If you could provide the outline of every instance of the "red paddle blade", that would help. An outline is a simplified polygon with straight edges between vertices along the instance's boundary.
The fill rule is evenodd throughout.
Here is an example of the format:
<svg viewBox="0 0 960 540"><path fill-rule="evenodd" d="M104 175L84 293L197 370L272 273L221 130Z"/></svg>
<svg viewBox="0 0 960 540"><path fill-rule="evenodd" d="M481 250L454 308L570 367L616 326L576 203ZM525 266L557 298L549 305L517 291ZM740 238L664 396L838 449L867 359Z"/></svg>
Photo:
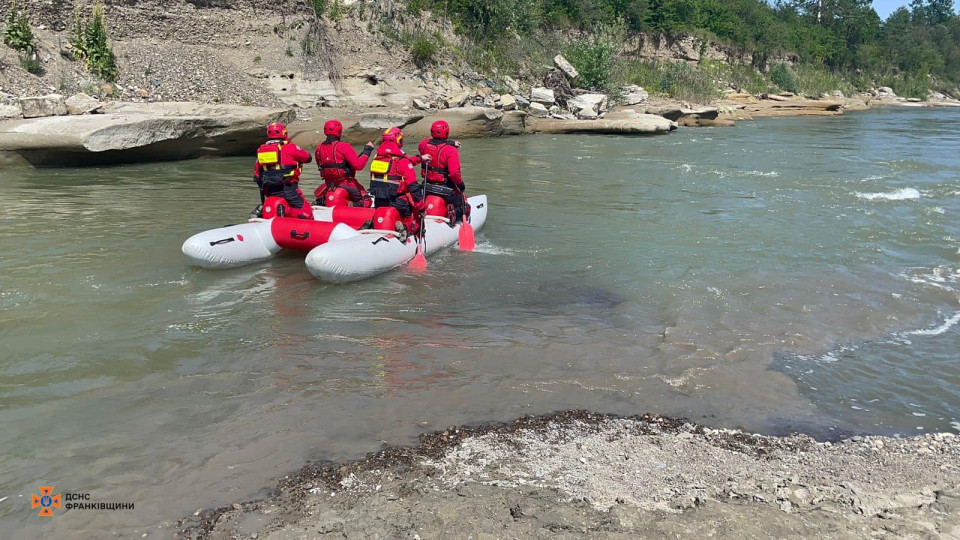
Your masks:
<svg viewBox="0 0 960 540"><path fill-rule="evenodd" d="M462 221L459 231L459 246L461 250L472 251L475 249L475 240L474 231L471 225L466 221Z"/></svg>
<svg viewBox="0 0 960 540"><path fill-rule="evenodd" d="M427 262L423 251L423 247L422 243L418 245L417 251L415 257L411 260L409 264L410 268L416 271L425 271L427 267Z"/></svg>

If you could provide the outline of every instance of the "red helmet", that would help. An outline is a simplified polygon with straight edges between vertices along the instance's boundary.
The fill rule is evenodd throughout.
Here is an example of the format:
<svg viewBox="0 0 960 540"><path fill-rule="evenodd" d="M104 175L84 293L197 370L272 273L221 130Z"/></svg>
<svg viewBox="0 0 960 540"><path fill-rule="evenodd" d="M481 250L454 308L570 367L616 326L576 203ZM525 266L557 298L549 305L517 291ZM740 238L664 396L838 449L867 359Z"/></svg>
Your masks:
<svg viewBox="0 0 960 540"><path fill-rule="evenodd" d="M328 120L324 125L323 132L325 136L333 136L338 138L342 136L343 131L343 127L341 122L337 120Z"/></svg>
<svg viewBox="0 0 960 540"><path fill-rule="evenodd" d="M431 136L437 139L446 139L449 137L450 129L449 125L446 121L438 120L431 125L430 132Z"/></svg>
<svg viewBox="0 0 960 540"><path fill-rule="evenodd" d="M268 125L267 130L267 137L270 139L287 139L287 129L284 123L276 122Z"/></svg>
<svg viewBox="0 0 960 540"><path fill-rule="evenodd" d="M382 137L382 142L393 142L402 148L403 144L403 134L399 127L391 127L384 131Z"/></svg>

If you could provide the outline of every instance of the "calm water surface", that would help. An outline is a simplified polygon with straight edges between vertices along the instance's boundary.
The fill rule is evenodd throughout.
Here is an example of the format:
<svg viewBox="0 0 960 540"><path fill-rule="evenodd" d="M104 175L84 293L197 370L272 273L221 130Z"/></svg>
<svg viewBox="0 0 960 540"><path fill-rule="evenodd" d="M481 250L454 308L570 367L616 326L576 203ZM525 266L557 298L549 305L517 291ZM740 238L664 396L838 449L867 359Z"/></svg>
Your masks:
<svg viewBox="0 0 960 540"><path fill-rule="evenodd" d="M730 129L687 129L658 137L545 136L464 142L469 192L489 194L490 215L473 254L448 249L432 258L425 276L399 271L355 284L331 286L312 279L297 254L231 271L190 268L179 253L182 241L194 233L243 219L257 200L247 159L229 159L103 168L0 171L0 528L5 538L166 536L171 522L196 510L251 498L310 459L346 460L451 424L507 420L521 415L576 407L623 414L654 412L769 433L800 430L828 437L855 432L899 434L960 430L960 223L960 110L887 110L834 118L755 121ZM135 502L135 511L72 511L41 519L29 505L40 484L102 502Z"/></svg>

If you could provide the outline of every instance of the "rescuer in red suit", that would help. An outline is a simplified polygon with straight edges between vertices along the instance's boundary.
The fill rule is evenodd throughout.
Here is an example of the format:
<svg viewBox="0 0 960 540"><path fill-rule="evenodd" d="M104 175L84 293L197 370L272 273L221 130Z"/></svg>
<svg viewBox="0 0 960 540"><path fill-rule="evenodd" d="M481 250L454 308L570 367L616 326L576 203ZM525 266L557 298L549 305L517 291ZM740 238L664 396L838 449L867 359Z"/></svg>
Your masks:
<svg viewBox="0 0 960 540"><path fill-rule="evenodd" d="M287 202L290 212L286 217L299 217L312 220L312 209L304 199L298 184L303 164L312 162L311 154L290 141L284 123L275 122L267 127L267 141L257 149L254 178L261 190L261 198L273 196L283 197Z"/></svg>
<svg viewBox="0 0 960 540"><path fill-rule="evenodd" d="M315 151L316 161L324 183L318 187L314 194L316 199L315 204L322 206L327 206L327 196L332 194L337 187L344 189L349 195L350 202L354 206L372 206L372 201L367 195L367 191L356 178L356 173L365 167L374 147L373 142L368 142L360 154L355 156L352 146L341 141L343 130L341 122L334 120L330 120L325 123L323 131L327 139L319 144Z"/></svg>
<svg viewBox="0 0 960 540"><path fill-rule="evenodd" d="M432 156L432 161L423 163L420 172L427 183L425 187L427 193L442 197L447 204L454 207L456 221L462 219L465 209L469 215L469 206L465 200L464 192L466 188L462 178L459 151L459 143L449 140L450 127L446 121L440 120L433 123L430 130L431 138L422 140L419 145L419 154Z"/></svg>
<svg viewBox="0 0 960 540"><path fill-rule="evenodd" d="M370 192L374 198L374 206L379 207L389 206L397 209L408 234L415 235L419 233L420 221L420 213L423 209L423 199L422 190L416 179L415 166L423 160L429 161L430 155L416 156L408 156L402 152L403 134L399 127L393 127L384 131L381 145L377 148L375 156L370 165L371 177Z"/></svg>

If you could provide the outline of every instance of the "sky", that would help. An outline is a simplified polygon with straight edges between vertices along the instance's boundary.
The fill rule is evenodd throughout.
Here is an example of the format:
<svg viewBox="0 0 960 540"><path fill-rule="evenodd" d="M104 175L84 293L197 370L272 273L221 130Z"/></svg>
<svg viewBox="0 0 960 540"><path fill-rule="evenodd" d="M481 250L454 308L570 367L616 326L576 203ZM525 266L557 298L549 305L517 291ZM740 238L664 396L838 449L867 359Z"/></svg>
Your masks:
<svg viewBox="0 0 960 540"><path fill-rule="evenodd" d="M909 9L910 0L873 0L872 6L882 20L886 20L892 12L901 7L906 7ZM770 4L775 4L775 0L768 0ZM957 8L958 1L954 0L955 8Z"/></svg>
<svg viewBox="0 0 960 540"><path fill-rule="evenodd" d="M873 0L872 6L882 20L886 20L891 13L900 7L909 6L909 0Z"/></svg>

